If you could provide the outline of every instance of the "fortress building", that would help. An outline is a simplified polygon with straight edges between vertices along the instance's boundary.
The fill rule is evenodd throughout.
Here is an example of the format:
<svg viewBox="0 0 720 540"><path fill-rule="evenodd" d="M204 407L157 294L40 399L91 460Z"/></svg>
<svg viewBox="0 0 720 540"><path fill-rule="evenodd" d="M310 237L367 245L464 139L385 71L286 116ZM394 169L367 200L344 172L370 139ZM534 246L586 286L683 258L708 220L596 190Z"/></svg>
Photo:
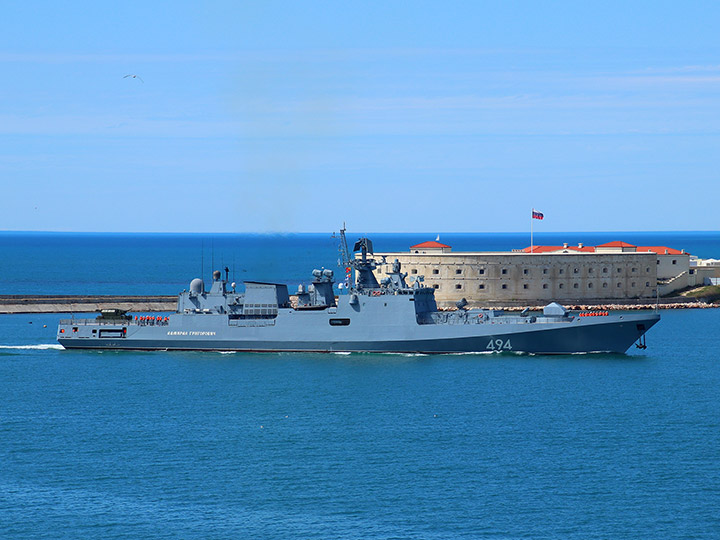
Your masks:
<svg viewBox="0 0 720 540"><path fill-rule="evenodd" d="M451 306L464 297L472 305L499 305L517 302L549 302L554 300L567 303L640 299L654 299L659 290L660 295L692 285L697 280L696 269L690 267L690 253L662 246L636 246L620 241L594 246L568 246L535 246L508 252L452 252L452 247L433 240L411 246L409 252L377 253L378 258L385 257L386 263L378 266L376 273L379 278L389 271L395 258L402 264L402 271L408 273L408 280L422 279L425 285L435 288L438 305Z"/></svg>

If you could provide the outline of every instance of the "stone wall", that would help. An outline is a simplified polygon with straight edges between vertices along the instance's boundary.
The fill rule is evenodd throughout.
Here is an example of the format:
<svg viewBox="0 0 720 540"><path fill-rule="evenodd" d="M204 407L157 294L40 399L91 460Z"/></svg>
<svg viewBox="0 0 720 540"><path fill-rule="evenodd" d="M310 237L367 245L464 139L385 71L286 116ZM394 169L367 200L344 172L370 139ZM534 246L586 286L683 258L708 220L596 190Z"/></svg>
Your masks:
<svg viewBox="0 0 720 540"><path fill-rule="evenodd" d="M423 275L425 285L436 288L436 299L440 305L450 305L464 297L472 304L508 301L544 301L579 302L585 299L601 300L655 298L657 283L657 256L653 253L583 253L567 254L561 253L545 254L468 252L436 254L397 253L375 254L376 260L385 255L387 264L378 266L376 274L380 280L396 258L402 263L403 271L408 273L408 281Z"/></svg>

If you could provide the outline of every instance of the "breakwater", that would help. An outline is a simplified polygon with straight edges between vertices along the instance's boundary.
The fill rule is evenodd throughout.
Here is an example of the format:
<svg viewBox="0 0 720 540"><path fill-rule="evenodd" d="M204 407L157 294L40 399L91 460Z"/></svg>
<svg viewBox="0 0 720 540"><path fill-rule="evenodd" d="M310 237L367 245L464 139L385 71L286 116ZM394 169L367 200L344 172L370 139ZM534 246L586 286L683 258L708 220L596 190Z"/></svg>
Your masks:
<svg viewBox="0 0 720 540"><path fill-rule="evenodd" d="M162 312L175 311L177 302L177 296L121 296L99 295L1 295L0 300L0 314L27 313L87 313L96 312L102 309L122 309L127 311L144 312Z"/></svg>
<svg viewBox="0 0 720 540"><path fill-rule="evenodd" d="M687 301L684 298L683 301L654 303L650 304L645 302L639 303L609 303L595 304L591 303L575 304L563 304L566 309L573 311L624 311L647 310L661 309L665 310L680 309L693 309L720 308L720 304L715 304L693 301ZM542 311L544 305L515 305L511 306L494 306L490 309L501 309L507 311L521 311L526 308L533 310Z"/></svg>
<svg viewBox="0 0 720 540"><path fill-rule="evenodd" d="M593 310L608 311L632 311L636 310L671 309L720 308L720 303L711 303L685 296L664 297L656 301L650 301L646 298L640 299L617 299L613 300L601 299L587 299L583 301L571 300L558 300L566 309L574 311L589 311ZM480 303L470 303L467 307L487 309L502 309L506 311L520 311L526 308L533 310L542 310L546 303L538 303L519 300L515 301L503 301ZM454 304L444 303L440 309L455 309Z"/></svg>
<svg viewBox="0 0 720 540"><path fill-rule="evenodd" d="M43 313L88 313L97 312L103 309L121 309L131 312L172 312L176 310L177 296L121 296L99 295L0 295L0 314ZM659 309L716 308L720 305L688 300L684 297L663 299L658 303L648 303L646 299L632 301L604 302L564 303L565 307L574 311L605 310L605 311ZM512 303L508 302L503 303L472 306L510 311L520 311L526 308L533 310L542 310L544 305L517 301ZM450 305L441 307L441 309L457 309ZM291 302L295 299L292 295Z"/></svg>

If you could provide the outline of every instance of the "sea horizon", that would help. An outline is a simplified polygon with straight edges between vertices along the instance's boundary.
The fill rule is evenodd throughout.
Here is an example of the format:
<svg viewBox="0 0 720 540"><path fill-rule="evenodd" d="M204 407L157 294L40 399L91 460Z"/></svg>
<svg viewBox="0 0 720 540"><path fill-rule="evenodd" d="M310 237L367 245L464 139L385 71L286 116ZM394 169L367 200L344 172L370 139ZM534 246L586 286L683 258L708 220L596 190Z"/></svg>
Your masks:
<svg viewBox="0 0 720 540"><path fill-rule="evenodd" d="M317 235L338 233L339 229L332 231L225 231L216 232L208 231L90 231L66 230L0 230L0 234L25 234L32 235L37 234L102 235L186 235L190 236L211 235L265 235L269 236L278 235ZM553 234L658 234L720 234L720 229L716 230L674 229L670 230L651 230L548 230L534 231L534 235ZM390 231L358 231L346 230L346 234L361 234L376 235L380 234L405 235L425 234L430 235L507 235L530 234L530 230L524 231Z"/></svg>

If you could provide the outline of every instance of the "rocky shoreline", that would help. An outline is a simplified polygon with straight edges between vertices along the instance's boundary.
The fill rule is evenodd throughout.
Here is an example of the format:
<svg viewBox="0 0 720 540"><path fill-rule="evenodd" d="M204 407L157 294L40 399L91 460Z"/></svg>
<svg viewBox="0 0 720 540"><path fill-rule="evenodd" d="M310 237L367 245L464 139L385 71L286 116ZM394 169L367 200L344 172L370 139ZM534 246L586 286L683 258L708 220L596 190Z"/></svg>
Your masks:
<svg viewBox="0 0 720 540"><path fill-rule="evenodd" d="M177 304L177 296L108 296L80 295L76 296L68 295L0 295L0 314L47 313L89 313L98 312L103 309L120 309L136 312L174 312Z"/></svg>
<svg viewBox="0 0 720 540"><path fill-rule="evenodd" d="M0 314L45 313L91 313L106 309L121 309L131 312L172 312L176 310L177 296L125 296L85 295L74 296L70 295L0 295ZM658 303L648 303L646 299L639 301L629 301L602 303L590 302L586 303L568 302L562 304L571 311L618 311L664 309L692 309L719 308L720 304L715 304L698 301L691 301L683 297L663 299ZM517 302L512 305L479 305L467 306L489 309L501 309L507 311L521 311L527 308L531 310L542 310L545 304L539 305ZM443 310L453 310L458 308L453 305L440 307Z"/></svg>
<svg viewBox="0 0 720 540"><path fill-rule="evenodd" d="M627 311L644 310L665 309L695 309L720 308L720 304L711 304L703 302L692 301L688 302L654 303L650 304L646 303L630 304L563 304L568 310L575 311ZM541 311L544 306L538 305L536 306L509 306L499 307L495 306L487 309L501 309L507 311L521 311L526 308Z"/></svg>

